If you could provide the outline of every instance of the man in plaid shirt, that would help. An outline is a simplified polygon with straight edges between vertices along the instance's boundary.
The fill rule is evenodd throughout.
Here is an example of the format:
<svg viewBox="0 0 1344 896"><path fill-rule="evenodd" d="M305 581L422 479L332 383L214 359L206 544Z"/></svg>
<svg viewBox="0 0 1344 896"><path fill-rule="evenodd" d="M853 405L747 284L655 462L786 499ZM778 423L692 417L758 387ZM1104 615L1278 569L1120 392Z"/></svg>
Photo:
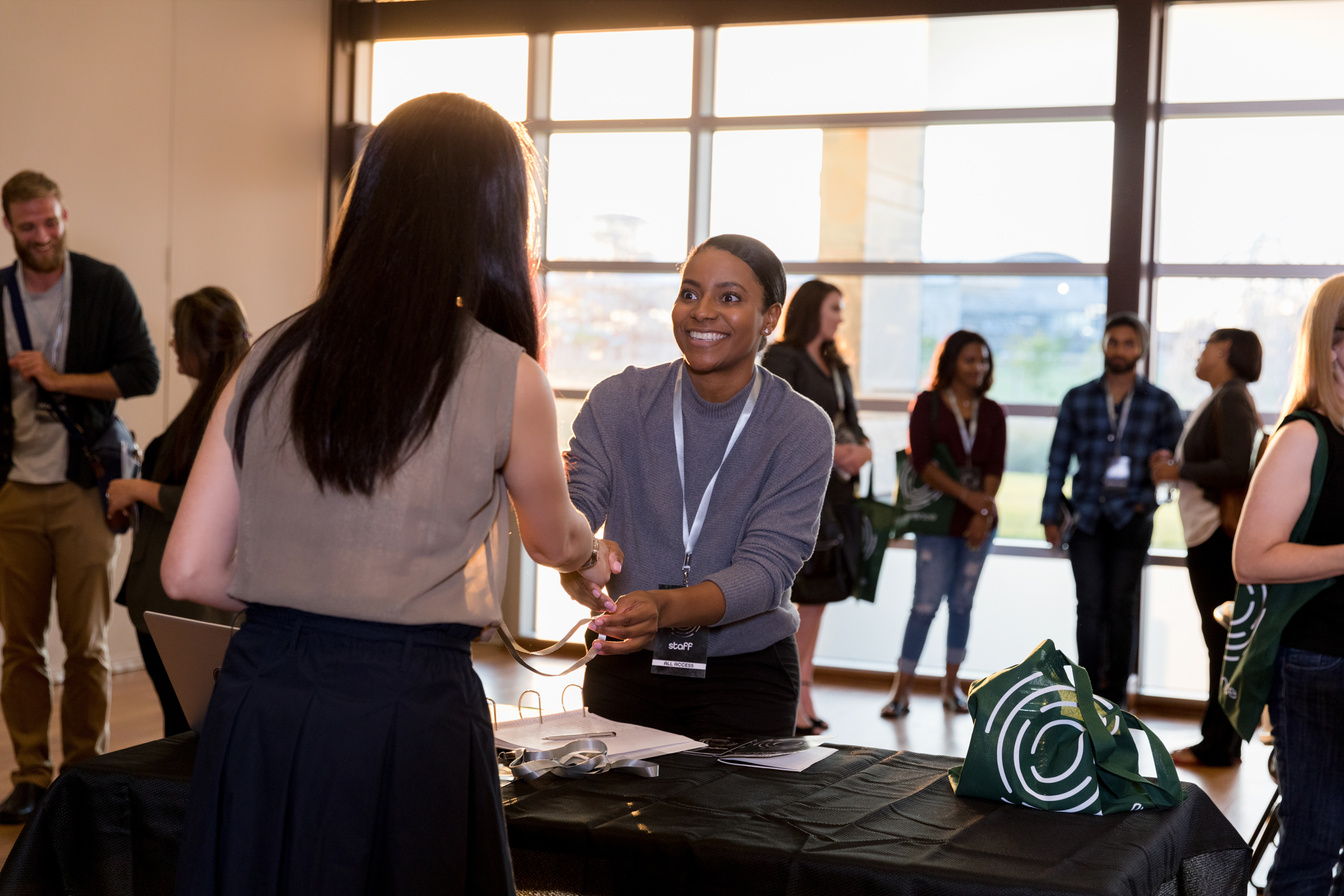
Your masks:
<svg viewBox="0 0 1344 896"><path fill-rule="evenodd" d="M1137 628L1140 578L1152 535L1156 497L1149 470L1150 457L1160 450L1174 451L1183 426L1179 407L1170 395L1139 376L1136 367L1148 348L1148 326L1136 315L1122 311L1108 319L1103 338L1105 373L1098 379L1071 389L1062 401L1049 458L1049 470L1041 518L1047 540L1058 549L1063 543L1060 502L1071 459L1078 458L1071 496L1077 526L1067 544L1078 596L1077 637L1079 663L1087 670L1096 694L1124 707L1127 682L1134 665L1134 634Z"/></svg>

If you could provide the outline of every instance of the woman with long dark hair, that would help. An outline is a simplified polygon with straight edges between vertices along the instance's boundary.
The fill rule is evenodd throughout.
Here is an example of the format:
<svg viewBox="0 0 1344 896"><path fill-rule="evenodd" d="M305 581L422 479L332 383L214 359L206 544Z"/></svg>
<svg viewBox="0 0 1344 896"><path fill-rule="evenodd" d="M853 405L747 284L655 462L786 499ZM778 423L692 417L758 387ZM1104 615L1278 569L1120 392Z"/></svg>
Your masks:
<svg viewBox="0 0 1344 896"><path fill-rule="evenodd" d="M609 585L615 608L591 627L609 638L585 670L584 701L599 715L692 736L785 737L792 735L798 698L797 612L788 597L793 580L816 540L818 517L833 454L830 422L818 408L755 362L778 321L785 293L785 272L774 252L754 238L729 234L712 237L690 252L670 317L681 359L655 367L628 369L594 386L575 422L570 448L570 495L594 528L600 526L626 550L626 561ZM587 583L563 575L566 590L577 597L596 597Z"/></svg>
<svg viewBox="0 0 1344 896"><path fill-rule="evenodd" d="M1233 545L1233 565L1237 581L1258 584L1299 583L1291 602L1306 601L1288 617L1280 638L1269 699L1281 800L1277 813L1280 826L1279 844L1267 881L1272 894L1324 894L1338 890L1335 871L1344 841L1344 514L1339 513L1344 501L1344 274L1325 279L1310 299L1301 327L1293 366L1293 376L1280 425L1254 473ZM1290 537L1313 492L1313 468L1321 442L1318 426L1326 441L1324 476L1302 544ZM1286 417L1302 411L1316 420ZM1276 613L1272 600L1265 613Z"/></svg>
<svg viewBox="0 0 1344 896"><path fill-rule="evenodd" d="M934 616L945 597L948 609L947 648L941 695L945 710L967 713L967 702L958 677L968 642L972 604L980 575L991 548L998 520L994 498L1000 486L1006 455L1006 418L1000 405L985 396L993 384L993 355L982 335L960 329L947 337L935 353L931 387L913 401L909 421L910 459L925 484L957 500L948 535L916 535L916 563L914 596L889 700L880 711L884 719L908 715L913 678ZM940 468L932 454L936 442L947 447L958 474Z"/></svg>
<svg viewBox="0 0 1344 896"><path fill-rule="evenodd" d="M1187 550L1186 564L1208 654L1208 700L1201 725L1201 743L1173 751L1172 758L1178 765L1228 766L1240 761L1241 739L1218 702L1227 631L1213 615L1215 609L1235 596L1237 585L1232 570L1232 541L1238 521L1239 498L1244 498L1251 475L1251 458L1261 419L1246 385L1259 379L1262 361L1262 346L1256 334L1244 329L1222 328L1211 333L1196 363L1195 376L1209 384L1212 391L1188 418L1175 452L1158 451L1149 459L1153 482L1180 483L1178 500Z"/></svg>
<svg viewBox="0 0 1344 896"><path fill-rule="evenodd" d="M489 718L481 685L471 667L470 642L500 620L511 498L523 545L537 562L604 581L618 554L597 539L566 493L551 390L535 358L539 337L533 291L531 148L524 132L486 105L459 94L431 94L401 104L374 131L353 176L316 301L264 335L224 391L211 418L165 553L162 578L170 596L248 612L219 673L198 751L179 862L179 893L511 893L513 889Z"/></svg>
<svg viewBox="0 0 1344 896"><path fill-rule="evenodd" d="M794 733L801 736L823 733L829 726L817 716L812 698L813 658L825 605L851 596L857 572L859 530L853 525L856 475L873 456L859 422L849 369L836 344L836 336L843 319L843 296L837 287L820 279L802 283L785 308L782 337L767 349L760 364L785 380L800 394L816 402L831 419L835 436L834 459L821 515L818 538L812 554L794 581L791 597L799 612L798 645L801 689Z"/></svg>
<svg viewBox="0 0 1344 896"><path fill-rule="evenodd" d="M178 372L197 381L190 398L162 435L152 441L145 451L144 478L112 480L108 488L108 517L139 504L139 518L126 575L117 601L127 607L136 631L141 654L163 710L165 737L188 731L189 725L143 618L146 610L217 622L228 622L234 614L199 604L169 600L160 581L160 565L173 521L219 390L249 349L249 332L241 306L225 288L206 286L177 300L173 308L173 348L177 356Z"/></svg>

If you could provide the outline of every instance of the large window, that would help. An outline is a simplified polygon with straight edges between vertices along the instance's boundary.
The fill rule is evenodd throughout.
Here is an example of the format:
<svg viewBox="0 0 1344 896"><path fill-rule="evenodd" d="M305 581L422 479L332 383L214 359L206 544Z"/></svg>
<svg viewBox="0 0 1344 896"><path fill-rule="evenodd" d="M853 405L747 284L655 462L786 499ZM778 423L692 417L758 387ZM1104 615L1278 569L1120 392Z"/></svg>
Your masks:
<svg viewBox="0 0 1344 896"><path fill-rule="evenodd" d="M1209 392L1193 375L1194 362L1204 338L1217 327L1233 326L1254 330L1263 342L1265 362L1261 379L1250 390L1267 421L1277 416L1286 394L1297 329L1306 302L1321 278L1344 269L1344 223L1334 211L1344 199L1344 172L1336 150L1344 139L1344 76L1330 60L1344 33L1344 3L1334 0L1282 2L1178 3L1168 10L1158 204L1155 299L1156 380L1190 410Z"/></svg>
<svg viewBox="0 0 1344 896"><path fill-rule="evenodd" d="M1043 548L1038 518L1055 408L1066 389L1101 374L1100 336L1107 310L1140 310L1154 323L1151 376L1189 409L1205 394L1192 372L1199 341L1218 325L1255 328L1266 345L1265 375L1252 391L1267 417L1278 409L1301 307L1317 281L1344 264L1344 226L1327 213L1344 188L1344 169L1331 161L1344 119L1344 79L1330 52L1344 35L1344 2L1332 0L1165 4L1136 0L1065 10L1009 12L1007 2L984 0L985 14L741 24L766 5L724 0L724 21L716 26L575 28L546 25L566 17L546 2L516 4L514 34L418 33L424 40L385 39L399 7L439 4L350 4L388 8L362 32L353 92L353 119L373 123L398 101L429 90L464 90L526 124L547 161L543 253L549 372L561 402L561 442L587 388L629 365L653 365L677 357L668 318L680 261L692 245L715 232L744 232L765 240L784 258L792 288L815 276L834 281L847 295L842 347L855 372L865 427L874 440L876 489L891 492L895 451L906 444L906 404L923 387L937 342L959 327L985 334L996 356L995 398L1009 409L1009 453L998 545L980 590L967 673L988 672L1016 661L1045 636L1072 651L1074 616L1069 565ZM1182 538L1175 508L1159 510L1141 634L1143 688L1154 692L1198 694L1204 672L1184 656L1200 639L1181 559ZM910 600L911 551L890 551L878 606L840 605L827 613L819 661L890 670ZM550 637L568 628L573 605L557 596L553 574L527 572L523 626ZM1164 95L1152 101L1150 45L1160 54ZM650 3L630 3L630 18L668 19ZM943 662L936 632L923 658L929 671ZM456 4L442 4L445 24L466 16ZM892 6L937 12L937 4L905 0Z"/></svg>

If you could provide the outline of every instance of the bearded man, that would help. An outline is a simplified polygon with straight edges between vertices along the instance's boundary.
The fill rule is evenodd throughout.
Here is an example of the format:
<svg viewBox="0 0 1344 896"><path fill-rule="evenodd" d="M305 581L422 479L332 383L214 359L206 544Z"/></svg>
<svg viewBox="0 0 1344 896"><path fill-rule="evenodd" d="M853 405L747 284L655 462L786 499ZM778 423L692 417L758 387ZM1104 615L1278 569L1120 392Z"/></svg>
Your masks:
<svg viewBox="0 0 1344 896"><path fill-rule="evenodd" d="M0 378L0 625L4 631L0 702L17 760L12 793L0 805L0 824L22 823L33 813L51 780L53 772L48 737L53 691L45 644L55 582L56 614L67 655L61 703L63 765L73 764L106 750L109 734L110 670L107 645L111 574L117 543L104 518L96 478L79 441L52 410L59 405L92 443L110 426L116 399L154 392L160 368L136 295L120 269L65 249L67 213L58 184L36 171L22 171L7 181L0 192L5 229L11 234L18 262L0 272L0 302L10 375ZM27 325L28 346L21 340L19 320Z"/></svg>
<svg viewBox="0 0 1344 896"><path fill-rule="evenodd" d="M1061 498L1071 459L1079 460L1070 493L1077 526L1067 541L1076 588L1078 661L1088 673L1096 694L1122 707L1126 704L1128 679L1135 666L1135 635L1138 625L1141 574L1151 540L1156 499L1148 461L1159 451L1174 451L1182 429L1182 416L1174 398L1139 375L1136 367L1148 350L1148 326L1135 314L1121 311L1108 318L1103 336L1105 371L1100 378L1071 389L1062 401L1049 457L1049 470L1041 517L1047 540L1056 548L1062 547Z"/></svg>

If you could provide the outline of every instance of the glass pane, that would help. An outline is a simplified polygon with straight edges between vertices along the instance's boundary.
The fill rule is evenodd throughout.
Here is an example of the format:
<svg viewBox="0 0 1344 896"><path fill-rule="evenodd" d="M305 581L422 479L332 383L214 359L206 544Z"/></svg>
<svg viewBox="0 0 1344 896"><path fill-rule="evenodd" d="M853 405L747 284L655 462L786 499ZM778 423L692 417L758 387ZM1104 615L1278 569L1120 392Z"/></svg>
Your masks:
<svg viewBox="0 0 1344 896"><path fill-rule="evenodd" d="M1113 135L1111 122L988 124L928 127L925 134L923 261L1070 260L1101 263L1108 259Z"/></svg>
<svg viewBox="0 0 1344 896"><path fill-rule="evenodd" d="M1194 3L1172 5L1167 18L1167 54L1164 87L1166 102L1206 102L1332 98L1344 96L1344 69L1339 64L1339 47L1344 40L1344 3L1337 0L1276 0L1272 2Z"/></svg>
<svg viewBox="0 0 1344 896"><path fill-rule="evenodd" d="M1104 262L1108 256L1112 125L1106 121L1081 123L1003 124L857 129L801 129L721 131L714 135L711 204L711 231L748 233L765 241L786 261L844 260L977 262L1010 260Z"/></svg>
<svg viewBox="0 0 1344 896"><path fill-rule="evenodd" d="M1254 331L1262 343L1264 361L1260 381L1249 387L1260 413L1278 414L1287 393L1299 327L1307 302L1320 281L1300 279L1159 278L1155 285L1154 381L1177 398L1182 408L1192 409L1208 395L1209 387L1194 377L1194 365L1205 338L1218 327L1234 326Z"/></svg>
<svg viewBox="0 0 1344 896"><path fill-rule="evenodd" d="M371 123L377 124L395 107L408 99L428 93L444 91L465 93L491 105L509 120L521 121L527 118L528 37L524 35L375 42L373 48L371 97Z"/></svg>
<svg viewBox="0 0 1344 896"><path fill-rule="evenodd" d="M681 357L672 334L670 312L680 281L675 274L550 273L546 277L547 368L552 387L585 389L629 366L652 366Z"/></svg>
<svg viewBox="0 0 1344 896"><path fill-rule="evenodd" d="M1016 108L1077 105L1110 105L1115 99L1117 16L1113 9L1016 14L936 17L929 21L928 109L983 108Z"/></svg>
<svg viewBox="0 0 1344 896"><path fill-rule="evenodd" d="M990 554L977 589L966 660L961 669L966 678L981 677L1017 663L1042 639L1052 638L1058 648L1071 656L1076 655L1076 591L1067 559L1024 557ZM876 603L845 601L827 607L815 656L816 664L894 672L912 600L915 551L894 547L887 552L880 575ZM942 676L945 667L946 613L940 611L935 617L917 670L923 674ZM883 699L875 692L872 711L875 715Z"/></svg>
<svg viewBox="0 0 1344 896"><path fill-rule="evenodd" d="M688 133L616 133L612 134L556 134L550 139L546 245L548 259L619 261L683 261L687 251L687 214L690 142Z"/></svg>
<svg viewBox="0 0 1344 896"><path fill-rule="evenodd" d="M754 131L721 131L714 134L711 185L711 233L746 233L768 244L783 261L818 259L820 201L819 188L822 148L822 131L814 129Z"/></svg>
<svg viewBox="0 0 1344 896"><path fill-rule="evenodd" d="M912 19L727 27L717 30L715 115L732 116L888 111L925 108L928 41L928 20Z"/></svg>
<svg viewBox="0 0 1344 896"><path fill-rule="evenodd" d="M1007 441L1008 448L1005 471L996 501L1000 516L998 538L1043 542L1044 536L1040 520L1048 463L1049 448L1054 434L1055 422L1054 417L1034 417L1010 416L1008 420ZM1063 399L1062 392L1055 400Z"/></svg>
<svg viewBox="0 0 1344 896"><path fill-rule="evenodd" d="M1208 669L1206 653L1201 644L1199 612L1194 600L1187 571L1184 567L1150 565L1145 569L1141 609L1140 678L1143 693L1164 696L1204 700L1208 692Z"/></svg>
<svg viewBox="0 0 1344 896"><path fill-rule="evenodd" d="M1344 116L1180 120L1164 123L1159 219L1158 259L1167 263L1195 263L1344 264L1344 218L1336 212L1344 201L1344 166L1339 165L1339 147L1344 141Z"/></svg>
<svg viewBox="0 0 1344 896"><path fill-rule="evenodd" d="M858 373L858 390L870 394L910 394L924 388L935 348L950 332L964 328L983 334L994 354L994 382L990 396L1001 403L1057 404L1068 388L1099 376L1102 369L1100 341L1106 306L1106 281L1102 277L940 276L831 278L845 293L847 327L859 324L859 353L850 361Z"/></svg>
<svg viewBox="0 0 1344 896"><path fill-rule="evenodd" d="M1077 11L729 27L718 29L715 113L722 116L840 113L966 108L1007 108L1067 105L1105 105L1114 102L1116 16L1113 10Z"/></svg>
<svg viewBox="0 0 1344 896"><path fill-rule="evenodd" d="M551 116L557 120L655 118L687 117L691 111L693 32L688 29L555 34L553 41Z"/></svg>

